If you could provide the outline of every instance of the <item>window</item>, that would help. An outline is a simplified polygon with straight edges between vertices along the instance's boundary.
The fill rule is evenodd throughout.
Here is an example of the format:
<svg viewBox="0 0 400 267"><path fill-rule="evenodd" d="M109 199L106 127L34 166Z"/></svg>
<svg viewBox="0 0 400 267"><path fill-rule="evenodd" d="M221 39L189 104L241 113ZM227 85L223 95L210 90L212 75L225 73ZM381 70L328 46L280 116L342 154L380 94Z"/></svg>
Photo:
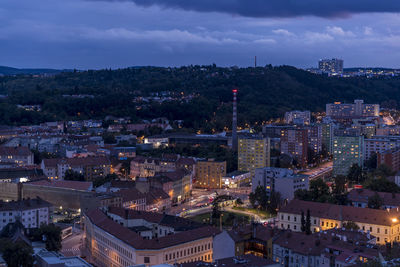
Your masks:
<svg viewBox="0 0 400 267"><path fill-rule="evenodd" d="M316 219L314 219L314 225L316 225Z"/></svg>

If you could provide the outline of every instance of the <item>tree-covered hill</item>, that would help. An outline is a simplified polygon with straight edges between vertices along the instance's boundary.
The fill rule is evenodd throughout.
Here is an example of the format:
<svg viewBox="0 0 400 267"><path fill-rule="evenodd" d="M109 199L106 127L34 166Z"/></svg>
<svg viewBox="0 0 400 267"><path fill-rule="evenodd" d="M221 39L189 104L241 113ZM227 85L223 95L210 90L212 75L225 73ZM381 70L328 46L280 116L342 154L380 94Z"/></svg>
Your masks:
<svg viewBox="0 0 400 267"><path fill-rule="evenodd" d="M159 117L167 117L172 120L184 120L184 125L189 128L202 129L208 132L230 126L232 98L231 89L239 88L238 100L239 124L260 122L283 115L285 111L296 109L305 109L313 111L324 111L326 103L337 101L351 102L355 99L363 99L367 102L395 106L400 100L400 77L367 78L363 77L351 78L339 78L316 75L290 66L247 68L222 68L214 66L192 66L176 68L142 67L113 70L84 71L67 72L48 77L18 76L8 76L0 77L0 94L9 96L0 104L0 124L23 124L36 123L47 120L103 118L107 115L128 116L137 121ZM41 105L42 111L27 111L15 108L17 104L26 105ZM156 98L143 100L138 97L156 97L159 96L170 97L160 104Z"/></svg>

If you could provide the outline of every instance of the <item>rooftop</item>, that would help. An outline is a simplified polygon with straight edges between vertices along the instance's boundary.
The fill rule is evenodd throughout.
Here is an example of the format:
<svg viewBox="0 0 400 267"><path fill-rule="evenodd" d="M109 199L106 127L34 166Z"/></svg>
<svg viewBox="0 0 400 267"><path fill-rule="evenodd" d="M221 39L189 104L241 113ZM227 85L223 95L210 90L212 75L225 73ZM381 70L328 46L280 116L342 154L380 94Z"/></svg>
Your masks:
<svg viewBox="0 0 400 267"><path fill-rule="evenodd" d="M101 211L97 209L88 212L86 215L89 220L98 227L138 250L157 249L161 249L189 242L200 239L211 237L219 232L216 228L209 226L204 226L191 230L154 239L144 239L138 234L107 217L108 216Z"/></svg>
<svg viewBox="0 0 400 267"><path fill-rule="evenodd" d="M77 190L82 191L91 191L93 187L92 182L80 181L60 180L41 180L37 181L29 182L29 185L41 186L50 187L55 187L60 188Z"/></svg>
<svg viewBox="0 0 400 267"><path fill-rule="evenodd" d="M279 210L279 212L286 213L296 214L300 215L302 211L305 212L310 209L310 215L313 216L327 219L331 219L345 221L351 221L355 222L389 226L400 224L400 212L394 209L388 210L390 211L365 208L361 208L349 206L344 206L326 203L320 203L295 199L287 205Z"/></svg>

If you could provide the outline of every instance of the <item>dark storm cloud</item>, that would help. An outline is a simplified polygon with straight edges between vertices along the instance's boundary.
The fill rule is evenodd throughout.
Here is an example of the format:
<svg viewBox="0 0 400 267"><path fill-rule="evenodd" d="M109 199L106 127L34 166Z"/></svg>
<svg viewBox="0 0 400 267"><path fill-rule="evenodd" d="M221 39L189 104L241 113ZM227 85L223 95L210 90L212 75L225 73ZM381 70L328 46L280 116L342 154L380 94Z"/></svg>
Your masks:
<svg viewBox="0 0 400 267"><path fill-rule="evenodd" d="M400 12L400 0L337 0L333 1L331 0L130 0L138 5L143 6L150 6L155 5L166 8L179 9L202 12L216 12L225 13L247 17L283 17L312 16L332 18L339 17L347 17L353 14L376 12L382 12L395 13Z"/></svg>

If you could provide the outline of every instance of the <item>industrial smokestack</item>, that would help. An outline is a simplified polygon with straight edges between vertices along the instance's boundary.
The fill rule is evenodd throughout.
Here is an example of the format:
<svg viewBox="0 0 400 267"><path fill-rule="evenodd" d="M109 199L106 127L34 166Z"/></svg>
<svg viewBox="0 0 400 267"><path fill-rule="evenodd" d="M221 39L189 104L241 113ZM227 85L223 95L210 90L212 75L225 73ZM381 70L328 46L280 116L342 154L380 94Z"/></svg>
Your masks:
<svg viewBox="0 0 400 267"><path fill-rule="evenodd" d="M233 111L232 130L232 147L233 151L237 151L238 142L237 137L237 94L238 90L236 89L234 89L232 90L233 94Z"/></svg>

